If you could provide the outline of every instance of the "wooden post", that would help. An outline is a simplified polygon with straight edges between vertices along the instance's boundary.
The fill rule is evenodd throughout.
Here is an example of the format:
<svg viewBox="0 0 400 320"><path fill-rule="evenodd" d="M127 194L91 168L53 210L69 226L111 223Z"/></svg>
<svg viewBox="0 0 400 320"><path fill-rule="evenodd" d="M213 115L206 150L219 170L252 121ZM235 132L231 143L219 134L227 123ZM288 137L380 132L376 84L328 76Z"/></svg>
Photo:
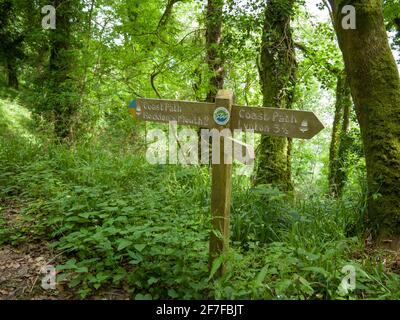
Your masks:
<svg viewBox="0 0 400 320"><path fill-rule="evenodd" d="M129 109L133 116L144 121L167 123L174 121L181 125L193 125L206 128L220 130L229 129L232 136L232 129L241 129L254 128L254 132L274 136L309 139L325 128L313 112L272 108L250 107L233 105L233 93L226 90L220 90L217 94L215 103L195 102L174 100L152 99L139 99L130 103ZM231 148L225 149L225 143L231 143L243 147L248 147L230 136L219 134L219 164L212 164L212 189L211 198L212 230L210 237L209 252L209 266L210 270L216 258L227 251L229 242L230 208L232 169L233 154ZM223 262L216 272L217 277L223 275L227 266ZM229 153L226 158L230 160L225 162L225 150ZM254 156L253 152L248 150Z"/></svg>
<svg viewBox="0 0 400 320"><path fill-rule="evenodd" d="M225 138L221 134L220 139L220 160L219 164L212 164L212 182L211 203L212 225L213 230L211 231L209 247L209 269L211 270L212 264L218 256L227 251L229 242L230 216L231 181L232 173L232 163L225 163L225 143L232 143L229 140L225 141ZM220 107L224 107L231 113L233 102L233 93L226 90L219 90L217 94L215 103L217 108ZM224 274L226 270L226 266L223 261L216 273L217 277ZM226 125L218 126L217 129L222 130L226 128L231 128L231 120Z"/></svg>

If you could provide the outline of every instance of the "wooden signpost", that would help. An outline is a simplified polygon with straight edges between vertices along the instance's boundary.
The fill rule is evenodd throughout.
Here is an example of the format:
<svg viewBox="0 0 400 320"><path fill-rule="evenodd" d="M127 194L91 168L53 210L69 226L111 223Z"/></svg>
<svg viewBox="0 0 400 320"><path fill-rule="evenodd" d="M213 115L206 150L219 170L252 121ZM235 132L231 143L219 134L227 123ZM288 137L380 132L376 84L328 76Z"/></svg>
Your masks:
<svg viewBox="0 0 400 320"><path fill-rule="evenodd" d="M234 106L233 93L227 90L220 90L216 97L215 103L209 103L154 99L139 99L130 103L129 110L135 118L146 121L169 123L173 121L181 125L187 125L219 130L230 129L254 130L255 133L277 136L305 139L310 139L323 129L324 127L314 113L305 111L258 107ZM219 139L220 164L212 164L212 181L211 204L212 223L213 229L210 236L209 253L209 264L210 268L217 257L227 250L229 241L230 209L232 162L225 163L224 148L225 138L221 135ZM225 264L221 263L216 275L222 275L225 271Z"/></svg>

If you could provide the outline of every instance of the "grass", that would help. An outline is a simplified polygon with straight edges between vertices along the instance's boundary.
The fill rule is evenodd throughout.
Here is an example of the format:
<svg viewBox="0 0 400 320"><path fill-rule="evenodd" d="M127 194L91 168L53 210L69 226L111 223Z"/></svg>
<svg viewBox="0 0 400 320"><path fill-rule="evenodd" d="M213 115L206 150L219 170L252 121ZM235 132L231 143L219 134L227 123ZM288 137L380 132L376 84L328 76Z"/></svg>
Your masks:
<svg viewBox="0 0 400 320"><path fill-rule="evenodd" d="M303 194L288 196L268 186L253 188L240 176L234 177L232 209L232 245L227 255L229 270L225 277L211 281L207 268L210 195L210 176L208 167L158 166L146 164L139 133L135 142L126 139L127 129L110 129L69 146L53 143L50 136L38 131L27 110L11 100L0 100L0 202L14 201L23 204L22 221L12 227L4 225L0 217L0 243L16 244L26 241L48 241L65 256L65 263L58 266L58 281L76 289L82 299L102 288L121 288L137 299L213 299L380 299L399 299L400 277L384 264L382 253L372 255L365 247L357 227L362 216L362 201L348 197L335 202L321 195L311 197ZM356 290L345 291L340 285L345 274L340 271L348 264L356 268Z"/></svg>

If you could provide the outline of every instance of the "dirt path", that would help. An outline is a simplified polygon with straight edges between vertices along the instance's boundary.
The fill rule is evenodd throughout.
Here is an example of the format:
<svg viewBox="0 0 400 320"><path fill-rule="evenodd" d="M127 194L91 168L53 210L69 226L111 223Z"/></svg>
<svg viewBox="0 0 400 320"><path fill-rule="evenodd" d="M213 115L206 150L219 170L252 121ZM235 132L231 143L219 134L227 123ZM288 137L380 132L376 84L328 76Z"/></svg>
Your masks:
<svg viewBox="0 0 400 320"><path fill-rule="evenodd" d="M54 290L48 289L46 290L41 287L42 279L46 276L43 272L44 267L48 265L53 265L57 259L57 255L50 249L46 243L38 244L26 244L16 247L8 245L0 247L0 300L21 299L70 299L74 297L61 289L60 285Z"/></svg>
<svg viewBox="0 0 400 320"><path fill-rule="evenodd" d="M10 300L23 299L38 300L44 299L57 300L61 299L64 300L79 299L79 295L76 291L71 289L64 283L55 285L55 289L46 289L42 288L42 282L46 274L44 273L46 265L54 267L65 262L66 258L51 248L49 244L45 241L28 242L29 240L18 246L7 245L0 245L0 300ZM5 223L5 228L13 230L20 219L20 206L16 202L0 200L0 217ZM104 288L86 299L103 299L107 300L122 299L122 300L129 299L129 294L120 288Z"/></svg>
<svg viewBox="0 0 400 320"><path fill-rule="evenodd" d="M53 250L45 241L33 243L26 243L17 246L5 245L0 246L0 300L19 299L69 299L70 295L63 292L60 286L54 290L48 289L46 290L41 287L42 281L45 275L43 272L44 267L48 265L55 265L62 261L62 257ZM16 202L3 200L1 203L1 217L5 223L5 227L13 230L19 219L20 206Z"/></svg>

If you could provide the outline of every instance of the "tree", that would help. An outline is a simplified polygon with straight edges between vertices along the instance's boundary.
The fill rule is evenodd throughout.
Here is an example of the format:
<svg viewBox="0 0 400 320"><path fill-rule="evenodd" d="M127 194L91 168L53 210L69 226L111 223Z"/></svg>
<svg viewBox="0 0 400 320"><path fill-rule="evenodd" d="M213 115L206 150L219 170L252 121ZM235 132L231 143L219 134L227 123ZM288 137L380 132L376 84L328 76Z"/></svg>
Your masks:
<svg viewBox="0 0 400 320"><path fill-rule="evenodd" d="M21 16L17 14L18 9L15 1L9 0L5 0L0 3L0 58L5 66L7 77L7 83L9 87L16 89L19 87L18 74L17 73L19 62L24 56L23 48L24 36L20 20L21 20Z"/></svg>
<svg viewBox="0 0 400 320"><path fill-rule="evenodd" d="M259 71L263 97L263 106L267 107L284 108L290 109L292 105L293 101L296 78L296 73L297 65L295 56L295 52L290 23L295 0L270 0L267 4L265 11L265 18L261 46L261 53ZM289 190L292 188L291 177L291 139L279 137L262 136L257 152L256 184L272 184L284 190Z"/></svg>
<svg viewBox="0 0 400 320"><path fill-rule="evenodd" d="M328 178L329 184L329 193L331 196L338 197L340 196L346 179L347 159L347 155L349 151L348 135L350 122L350 115L352 104L350 89L348 85L347 78L345 72L340 72L337 76L336 101L330 148L329 159L329 174Z"/></svg>
<svg viewBox="0 0 400 320"><path fill-rule="evenodd" d="M29 23L33 24L30 31L27 35L28 43L31 49L31 64L30 68L31 78L28 84L31 90L27 99L32 107L35 114L53 125L56 136L60 141L64 141L68 138L73 138L73 129L78 111L80 91L79 86L79 76L80 68L78 54L84 26L81 25L82 5L81 0L55 0L50 3L56 10L56 29L43 30L40 22L43 17L40 9L43 2L35 3L25 3Z"/></svg>
<svg viewBox="0 0 400 320"><path fill-rule="evenodd" d="M223 89L224 83L224 73L221 43L222 39L222 30L223 10L224 0L208 0L206 10L205 24L206 26L205 42L208 82L207 84L206 82L207 90L206 102L214 102L219 89ZM199 157L201 157L201 146L203 137L201 135L202 128L199 128L197 133L199 139L198 150ZM209 138L207 142L211 142L211 138ZM211 151L210 153L210 162L211 160ZM211 150L211 144L210 145L210 152Z"/></svg>
<svg viewBox="0 0 400 320"><path fill-rule="evenodd" d="M330 0L333 22L343 56L359 124L361 129L366 161L368 187L369 191L367 217L367 225L378 242L388 237L392 239L399 239L400 233L400 94L400 82L398 70L388 42L383 16L381 0L354 0L348 1ZM356 10L356 29L344 29L342 25L343 14L341 13L345 5L352 5Z"/></svg>
<svg viewBox="0 0 400 320"><path fill-rule="evenodd" d="M75 57L73 52L74 46L74 41L72 31L72 27L73 23L77 22L77 8L79 11L80 5L79 0L54 0L54 6L57 10L56 20L57 25L56 30L51 31L50 42L50 52L49 69L51 90L54 98L53 101L54 125L56 135L61 139L65 139L69 136L73 118L77 110L76 92L74 89L76 83L72 78L72 74L75 64Z"/></svg>
<svg viewBox="0 0 400 320"><path fill-rule="evenodd" d="M222 28L223 0L208 0L206 12L206 60L210 74L209 81L209 86L206 101L210 102L214 102L216 94L219 89L223 89L224 83L224 74L223 61L221 49Z"/></svg>

